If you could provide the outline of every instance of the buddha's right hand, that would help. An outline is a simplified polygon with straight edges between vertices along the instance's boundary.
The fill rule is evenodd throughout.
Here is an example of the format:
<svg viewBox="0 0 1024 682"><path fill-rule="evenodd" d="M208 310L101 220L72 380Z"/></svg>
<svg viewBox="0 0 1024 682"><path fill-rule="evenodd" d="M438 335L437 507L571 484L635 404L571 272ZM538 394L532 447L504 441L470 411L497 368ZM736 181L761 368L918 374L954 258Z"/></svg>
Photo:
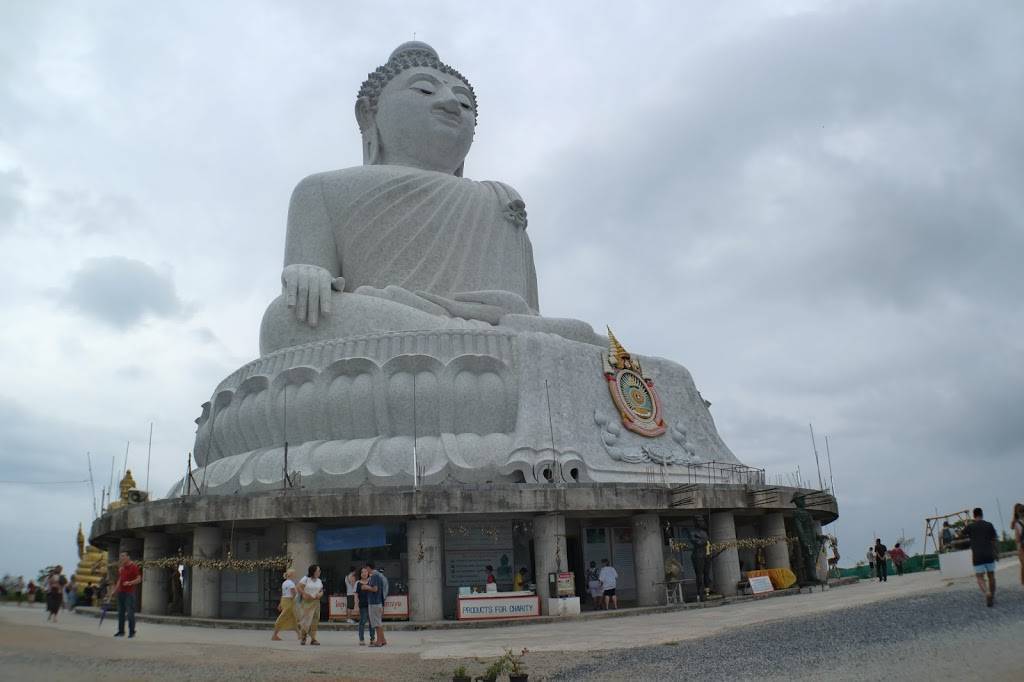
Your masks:
<svg viewBox="0 0 1024 682"><path fill-rule="evenodd" d="M318 266L307 264L292 264L285 267L281 276L283 291L288 307L294 310L296 319L313 327L317 326L320 314L330 314L331 290L342 291L344 287L344 277L335 278L328 270Z"/></svg>

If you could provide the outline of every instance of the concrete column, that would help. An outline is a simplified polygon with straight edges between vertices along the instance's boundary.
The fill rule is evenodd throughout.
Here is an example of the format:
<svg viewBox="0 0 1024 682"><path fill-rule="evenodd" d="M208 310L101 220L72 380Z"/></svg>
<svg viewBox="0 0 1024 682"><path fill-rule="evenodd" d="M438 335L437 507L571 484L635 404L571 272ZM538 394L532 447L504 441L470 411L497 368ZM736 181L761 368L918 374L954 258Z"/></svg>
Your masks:
<svg viewBox="0 0 1024 682"><path fill-rule="evenodd" d="M768 568L783 568L790 569L789 547L787 542L782 541L765 548L765 557ZM765 515L761 522L761 537L786 537L785 521L782 512Z"/></svg>
<svg viewBox="0 0 1024 682"><path fill-rule="evenodd" d="M287 552L292 558L292 566L296 572L296 580L306 576L310 565L317 563L317 554L315 546L315 539L316 523L293 522L287 524L286 531Z"/></svg>
<svg viewBox="0 0 1024 682"><path fill-rule="evenodd" d="M168 569L152 567L143 569L142 576L142 599L143 611L148 614L164 615L167 611L168 599ZM145 534L143 545L143 559L148 561L161 559L167 556L168 536L163 533L150 532Z"/></svg>
<svg viewBox="0 0 1024 682"><path fill-rule="evenodd" d="M215 618L219 617L220 597L220 572L216 570L192 567L191 572L191 616L198 618ZM201 526L194 529L193 540L193 558L213 559L221 557L222 529L215 526Z"/></svg>
<svg viewBox="0 0 1024 682"><path fill-rule="evenodd" d="M712 561L713 575L713 586L715 591L725 596L734 596L737 592L737 584L741 577L738 554L736 547L731 547L719 553ZM711 513L709 531L711 543L728 542L736 539L734 516L731 511Z"/></svg>
<svg viewBox="0 0 1024 682"><path fill-rule="evenodd" d="M548 574L560 572L567 570L567 558L565 536L565 517L559 513L534 517L533 525L535 568L535 579L537 587L537 593L540 598L543 615L549 615L548 599L557 595L549 595Z"/></svg>
<svg viewBox="0 0 1024 682"><path fill-rule="evenodd" d="M664 541L660 525L660 517L656 514L645 514L632 517L634 563L638 606L652 606L664 604L666 595L664 587L665 575L665 569L663 549Z"/></svg>
<svg viewBox="0 0 1024 682"><path fill-rule="evenodd" d="M407 524L407 543L408 581L410 609L410 621L443 621L443 582L442 525L440 521L435 519L410 520Z"/></svg>
<svg viewBox="0 0 1024 682"><path fill-rule="evenodd" d="M112 591L116 583L118 575L119 545L110 545L107 549L107 579L110 591Z"/></svg>

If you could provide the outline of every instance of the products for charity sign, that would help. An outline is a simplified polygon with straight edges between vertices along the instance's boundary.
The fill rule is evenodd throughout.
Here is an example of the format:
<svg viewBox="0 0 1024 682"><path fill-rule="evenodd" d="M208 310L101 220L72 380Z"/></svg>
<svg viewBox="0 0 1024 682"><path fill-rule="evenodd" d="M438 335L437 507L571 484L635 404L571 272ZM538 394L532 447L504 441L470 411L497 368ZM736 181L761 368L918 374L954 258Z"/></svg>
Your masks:
<svg viewBox="0 0 1024 682"><path fill-rule="evenodd" d="M497 596L475 598L458 598L457 619L462 620L480 620L536 617L540 615L540 599L535 596L503 597Z"/></svg>

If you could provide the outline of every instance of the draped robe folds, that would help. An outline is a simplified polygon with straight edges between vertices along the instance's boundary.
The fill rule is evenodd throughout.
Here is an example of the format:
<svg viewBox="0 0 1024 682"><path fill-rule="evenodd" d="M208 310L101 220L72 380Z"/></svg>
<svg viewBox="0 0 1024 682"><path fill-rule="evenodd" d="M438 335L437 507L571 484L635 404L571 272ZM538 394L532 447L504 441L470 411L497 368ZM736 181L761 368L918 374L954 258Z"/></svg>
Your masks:
<svg viewBox="0 0 1024 682"><path fill-rule="evenodd" d="M534 313L538 310L536 274L522 200L512 187L496 182L479 182L446 174L397 166L367 166L313 175L301 182L291 200L285 264L316 264L345 279L344 293L333 292L330 313L321 317L316 328L298 321L281 296L270 304L260 329L261 354L310 342L386 332L488 326L484 321L452 319L442 308L418 297L414 305L384 288L429 293L448 298L460 293L479 291L503 291L518 295ZM512 315L525 329L543 323L534 315Z"/></svg>
<svg viewBox="0 0 1024 682"><path fill-rule="evenodd" d="M531 245L525 231L525 215L518 225L510 205L521 198L513 189L501 183L473 181L451 175L396 166L371 166L319 175L327 214L334 230L340 273L346 279L345 290L351 292L363 285L381 288L392 284L410 291L425 291L443 296L478 290L501 290L520 295L534 311L538 309L536 276Z"/></svg>

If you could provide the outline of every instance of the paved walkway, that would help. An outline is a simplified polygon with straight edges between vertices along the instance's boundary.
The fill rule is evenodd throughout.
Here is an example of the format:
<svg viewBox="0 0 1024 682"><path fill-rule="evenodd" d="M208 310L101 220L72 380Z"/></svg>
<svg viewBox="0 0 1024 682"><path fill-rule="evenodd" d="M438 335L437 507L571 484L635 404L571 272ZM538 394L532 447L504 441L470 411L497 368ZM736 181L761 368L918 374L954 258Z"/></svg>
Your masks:
<svg viewBox="0 0 1024 682"><path fill-rule="evenodd" d="M404 631L388 634L389 653L411 655L426 659L483 657L501 655L503 647L527 648L535 652L591 652L635 647L638 643L655 644L685 641L717 634L742 626L768 623L792 617L822 614L855 606L943 590L953 585L973 582L972 577L949 581L934 571L890 578L888 582L867 581L822 592L751 601L707 609L694 609L625 618L576 620L571 623L550 623L478 630ZM269 632L203 628L147 623L140 625L136 642L217 645L292 650L299 648L294 641L270 642ZM109 639L116 628L116 614L111 612L101 626L95 617L61 613L61 623L47 627ZM355 646L355 636L349 632L323 632L320 636L323 651L344 649L347 656L369 657L380 656L376 650ZM37 605L33 608L8 606L0 608L0 622L12 626L46 626L44 610ZM999 572L1004 586L1016 581L1018 563L1016 558L1000 561Z"/></svg>

